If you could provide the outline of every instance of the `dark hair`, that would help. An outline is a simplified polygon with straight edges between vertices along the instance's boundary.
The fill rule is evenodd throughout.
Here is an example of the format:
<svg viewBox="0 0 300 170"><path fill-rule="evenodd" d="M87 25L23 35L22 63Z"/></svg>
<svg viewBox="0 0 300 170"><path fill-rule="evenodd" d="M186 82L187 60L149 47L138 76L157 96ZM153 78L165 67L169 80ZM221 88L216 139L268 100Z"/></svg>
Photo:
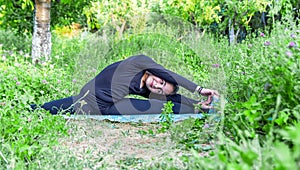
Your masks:
<svg viewBox="0 0 300 170"><path fill-rule="evenodd" d="M179 86L177 85L173 85L174 89L172 93L174 93L174 94L178 92L179 90Z"/></svg>

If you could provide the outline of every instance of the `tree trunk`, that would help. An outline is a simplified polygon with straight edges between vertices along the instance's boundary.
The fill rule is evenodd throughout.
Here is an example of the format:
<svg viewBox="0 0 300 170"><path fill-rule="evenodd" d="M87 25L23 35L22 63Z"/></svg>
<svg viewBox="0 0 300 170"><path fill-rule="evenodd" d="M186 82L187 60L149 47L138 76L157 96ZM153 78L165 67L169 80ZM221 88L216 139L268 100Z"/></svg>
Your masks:
<svg viewBox="0 0 300 170"><path fill-rule="evenodd" d="M229 26L228 30L229 32L228 31L229 41L229 45L234 45L235 41L234 24L231 18L229 19L228 28Z"/></svg>
<svg viewBox="0 0 300 170"><path fill-rule="evenodd" d="M43 56L43 60L44 60L48 61L51 53L51 42L50 21L50 16L51 0L35 0L34 19L34 26L32 40L32 59L34 63L38 63L42 58Z"/></svg>

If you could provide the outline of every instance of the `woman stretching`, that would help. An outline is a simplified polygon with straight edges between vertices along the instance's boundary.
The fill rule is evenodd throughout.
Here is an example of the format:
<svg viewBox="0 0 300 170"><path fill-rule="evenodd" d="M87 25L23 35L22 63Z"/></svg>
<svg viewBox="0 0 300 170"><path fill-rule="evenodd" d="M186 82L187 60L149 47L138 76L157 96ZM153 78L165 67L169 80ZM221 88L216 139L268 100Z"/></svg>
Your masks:
<svg viewBox="0 0 300 170"><path fill-rule="evenodd" d="M163 108L163 104L167 101L172 101L174 105L172 109L175 114L182 113L197 113L198 111L194 109L195 105L200 105L203 111L208 111L211 107L209 105L214 95L219 95L217 91L203 88L175 73L166 69L152 60L151 58L143 55L136 56L133 56L121 61L119 61L110 65L100 72L95 78L91 80L83 87L78 95L56 100L44 104L40 107L51 112L51 114L56 114L62 111L65 112L80 114L112 115L125 114L160 114ZM191 92L195 92L208 97L207 101L201 102L186 97L177 93L179 85L183 87ZM124 98L129 94L139 95L149 99L146 100L130 98ZM30 108L35 109L38 108L34 103Z"/></svg>

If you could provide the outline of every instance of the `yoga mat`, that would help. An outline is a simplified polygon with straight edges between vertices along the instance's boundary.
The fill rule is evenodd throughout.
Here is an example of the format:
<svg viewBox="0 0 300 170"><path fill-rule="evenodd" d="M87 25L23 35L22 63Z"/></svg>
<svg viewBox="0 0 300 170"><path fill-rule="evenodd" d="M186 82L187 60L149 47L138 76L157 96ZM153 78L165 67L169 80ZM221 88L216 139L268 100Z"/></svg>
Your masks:
<svg viewBox="0 0 300 170"><path fill-rule="evenodd" d="M66 118L76 119L80 119L89 118L97 120L107 120L115 122L141 122L145 123L160 122L161 120L160 115L162 114L144 114L142 115L69 115L71 116L62 115ZM181 121L190 118L202 118L203 116L204 115L200 113L198 114L192 113L190 114L173 114L172 117L174 122Z"/></svg>
<svg viewBox="0 0 300 170"><path fill-rule="evenodd" d="M160 122L161 120L160 115L162 114L149 114L137 115L131 114L133 115L69 115L71 116L62 115L66 118L76 119L80 119L89 118L97 120L107 120L115 122L140 122L147 123L156 122ZM190 118L203 118L203 114L201 113L196 114L194 113L191 113L187 114L173 114L172 117L173 121L175 122L184 120ZM210 109L208 112L208 115L215 115L216 117L215 120L220 120L220 117L216 116L217 113L218 112L214 109ZM213 100L211 104L209 105L213 106L216 106L220 99L213 97Z"/></svg>

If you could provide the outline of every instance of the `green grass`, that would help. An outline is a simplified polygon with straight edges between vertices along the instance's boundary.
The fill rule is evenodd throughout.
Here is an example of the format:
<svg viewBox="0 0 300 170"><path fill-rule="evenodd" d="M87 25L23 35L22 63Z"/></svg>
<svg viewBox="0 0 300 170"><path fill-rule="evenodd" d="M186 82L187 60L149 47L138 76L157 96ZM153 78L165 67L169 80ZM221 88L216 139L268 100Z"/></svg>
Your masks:
<svg viewBox="0 0 300 170"><path fill-rule="evenodd" d="M78 38L66 39L54 36L52 60L37 66L32 65L28 53L30 45L28 40L20 42L11 32L1 31L0 40L7 43L0 47L0 153L0 167L4 169L86 169L116 167L126 169L134 168L139 169L298 169L300 165L300 126L299 122L300 116L300 52L299 48L300 40L300 27L289 23L277 24L272 33L257 37L249 35L243 42L230 47L226 38L216 38L207 34L202 37L190 30L186 32L166 27L161 25L136 35L126 33L122 40L118 40L113 37L93 34L84 34ZM61 141L68 140L80 142L88 140L103 140L104 131L92 130L96 125L112 131L116 128L118 124L101 122L96 123L90 122L83 126L71 123L60 116L53 116L42 110L38 110L32 113L27 110L31 103L41 104L51 100L69 96L78 93L80 88L106 66L111 63L139 53L151 56L158 62L170 69L183 75L203 86L219 90L223 97L220 108L222 116L221 122L215 121L209 116L204 119L189 119L179 123L168 122L159 128L165 128L165 132L157 131L157 126L153 127L149 125L135 131L129 129L138 127L140 124L131 124L130 128L119 133L119 138L130 140L133 134L137 135L140 139L155 140L159 137L166 139L157 143L160 147L153 145L140 145L140 147L160 148L171 153L163 155L159 158L145 159L131 155L118 155L118 150L122 145L122 140L113 144L114 149L103 152L97 152L97 145L91 145L81 151L62 146ZM182 89L180 92L191 97L198 97ZM123 156L113 162L110 158L115 155ZM183 154L177 155L171 151L179 151ZM15 42L15 46L9 46L10 42ZM128 125L120 125L121 128ZM10 41L5 40L10 37Z"/></svg>

